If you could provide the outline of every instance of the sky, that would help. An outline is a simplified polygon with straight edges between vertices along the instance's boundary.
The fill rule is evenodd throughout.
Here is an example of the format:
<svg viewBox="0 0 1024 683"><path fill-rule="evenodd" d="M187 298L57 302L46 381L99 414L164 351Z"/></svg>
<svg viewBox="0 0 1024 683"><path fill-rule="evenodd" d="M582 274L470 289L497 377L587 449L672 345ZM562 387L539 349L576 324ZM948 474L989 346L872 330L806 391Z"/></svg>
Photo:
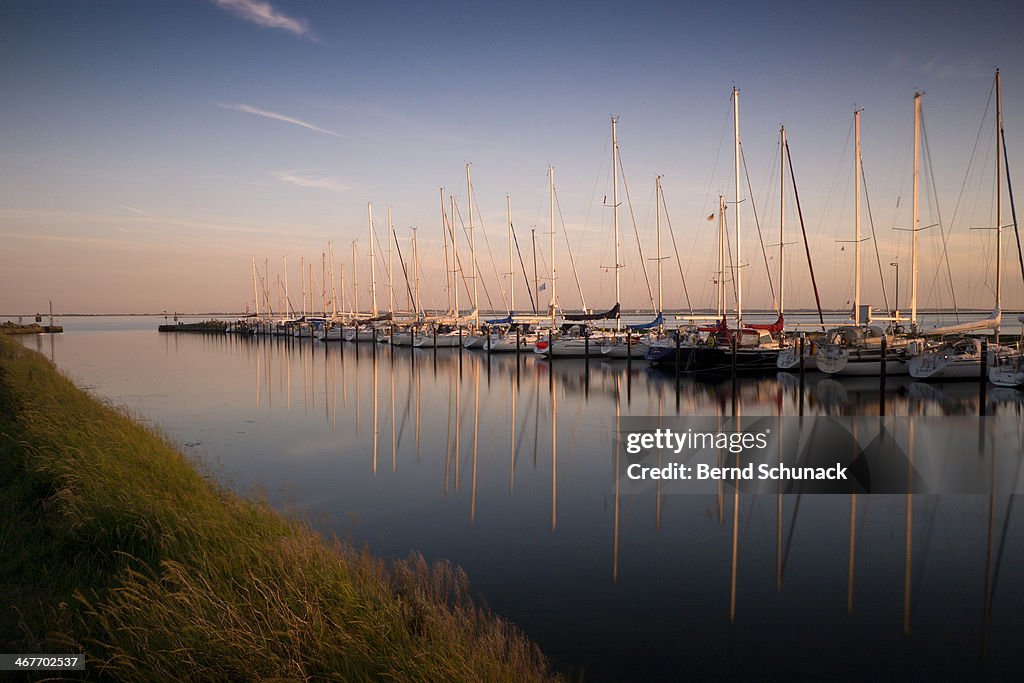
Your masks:
<svg viewBox="0 0 1024 683"><path fill-rule="evenodd" d="M1024 8L1013 2L768 3L608 2L304 2L297 0L70 1L2 1L0 11L0 316L45 311L96 313L241 311L255 306L252 260L275 310L286 261L291 305L300 308L299 264L312 262L316 309L321 308L323 255L331 244L336 298L344 269L348 308L357 268L361 308L369 306L368 203L373 206L378 304L387 307L388 207L398 241L393 260L395 295L404 308L407 290L397 252L410 261L415 227L422 306L448 306L439 189L458 202L457 248L467 276L470 272L466 163L471 168L481 308L506 309L511 279L518 309L530 307L524 280L533 279L531 231L536 233L542 309L554 288L562 308L607 308L615 301L610 116L619 117L621 298L625 308L650 309L657 292L655 177L661 174L667 212L662 224L664 309L687 307L680 270L693 307L715 306L718 194L725 195L730 251L736 248L731 90L737 86L744 167L740 199L742 292L745 308L771 308L778 280L779 202L779 125L786 127L801 211L786 177L785 296L788 309L814 306L800 213L823 306L841 310L853 301L854 180L853 111L860 108L866 197L862 205L863 303L892 303L896 267L900 263L900 307L909 308L914 93L923 92L925 150L921 156L919 306L994 306L996 217L993 69L1001 68L1004 123L1011 174L1024 159L1024 54L1018 43ZM1024 288L1012 229L1004 231L1004 309L1024 308ZM548 165L553 166L558 206L554 284L550 279ZM527 274L508 275L506 195ZM1012 224L1004 183L1004 225ZM460 293L463 308L473 285L465 282Z"/></svg>

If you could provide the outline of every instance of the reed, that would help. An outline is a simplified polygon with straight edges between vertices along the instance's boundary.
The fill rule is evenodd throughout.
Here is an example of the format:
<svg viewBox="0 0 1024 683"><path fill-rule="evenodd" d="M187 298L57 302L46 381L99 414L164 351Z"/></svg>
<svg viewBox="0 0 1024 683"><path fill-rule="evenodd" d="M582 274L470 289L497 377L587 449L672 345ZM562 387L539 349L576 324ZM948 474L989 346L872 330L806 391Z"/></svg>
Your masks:
<svg viewBox="0 0 1024 683"><path fill-rule="evenodd" d="M464 572L444 562L428 564L419 554L391 565L336 540L324 540L300 520L286 518L261 501L242 498L222 488L153 429L76 388L41 355L0 338L0 624L0 649L9 652L85 652L89 678L123 680L452 680L523 681L556 679L541 651L510 624L472 603Z"/></svg>

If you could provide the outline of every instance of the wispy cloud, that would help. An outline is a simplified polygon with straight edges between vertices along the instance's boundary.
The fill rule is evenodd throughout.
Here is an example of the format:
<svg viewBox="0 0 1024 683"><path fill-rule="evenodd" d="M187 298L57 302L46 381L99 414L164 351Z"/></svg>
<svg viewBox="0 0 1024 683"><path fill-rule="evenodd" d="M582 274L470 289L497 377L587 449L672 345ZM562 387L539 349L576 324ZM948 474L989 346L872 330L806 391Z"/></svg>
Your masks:
<svg viewBox="0 0 1024 683"><path fill-rule="evenodd" d="M310 175L301 171L280 171L272 173L274 177L281 181L302 187L322 189L338 193L344 193L353 189L351 186L339 179L327 176L316 176Z"/></svg>
<svg viewBox="0 0 1024 683"><path fill-rule="evenodd" d="M134 213L140 215L150 217L151 214L139 209L129 206L130 205L119 204L117 207Z"/></svg>
<svg viewBox="0 0 1024 683"><path fill-rule="evenodd" d="M979 79L991 77L995 67L987 63L985 59L979 56L966 57L957 61L948 61L935 56L922 63L902 53L897 53L890 61L890 66L896 68L915 72L933 79Z"/></svg>
<svg viewBox="0 0 1024 683"><path fill-rule="evenodd" d="M278 113L258 108L247 104L229 103L216 103L218 107L231 110L252 114L270 119L288 123L305 128L312 131L340 138L347 139L347 136L332 130L319 127L299 119Z"/></svg>
<svg viewBox="0 0 1024 683"><path fill-rule="evenodd" d="M298 37L304 38L315 42L319 42L317 37L312 31L308 23L303 19L299 19L287 16L276 9L268 2L262 2L258 0L211 0L218 6L242 19L263 27L284 30Z"/></svg>

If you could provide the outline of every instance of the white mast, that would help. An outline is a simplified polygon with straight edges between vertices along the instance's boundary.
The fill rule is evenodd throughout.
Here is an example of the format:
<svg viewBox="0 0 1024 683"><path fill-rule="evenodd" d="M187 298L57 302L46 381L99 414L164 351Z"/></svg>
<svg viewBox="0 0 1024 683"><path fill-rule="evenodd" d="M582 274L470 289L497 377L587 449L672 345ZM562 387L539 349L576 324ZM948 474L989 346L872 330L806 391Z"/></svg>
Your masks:
<svg viewBox="0 0 1024 683"><path fill-rule="evenodd" d="M734 139L734 162L735 166L734 179L734 185L736 212L735 218L736 246L735 280L736 284L736 317L737 327L742 327L742 271L741 248L740 191L740 160L739 133L738 90L734 85L733 92Z"/></svg>
<svg viewBox="0 0 1024 683"><path fill-rule="evenodd" d="M857 326L861 324L861 312L860 308L861 296L861 153L860 130L860 110L855 110L855 236L855 285L854 308L854 321Z"/></svg>
<svg viewBox="0 0 1024 683"><path fill-rule="evenodd" d="M442 216L442 230L443 244L445 259L446 286L447 296L447 310L449 313L453 311L452 302L452 279L453 269L449 266L448 251L448 223L445 210L444 195L444 189L439 187L440 197L440 204Z"/></svg>
<svg viewBox="0 0 1024 683"><path fill-rule="evenodd" d="M353 239L352 246L353 276L353 314L357 316L360 312L359 301L357 255L357 248L356 241Z"/></svg>
<svg viewBox="0 0 1024 683"><path fill-rule="evenodd" d="M378 310L376 297L375 280L374 233L372 217L372 203L368 203L368 214L369 236L370 243L369 252L370 259L371 281L370 291L371 297L371 303L372 307L371 312L372 317L378 317Z"/></svg>
<svg viewBox="0 0 1024 683"><path fill-rule="evenodd" d="M556 265L554 239L555 230L554 213L554 186L553 182L554 168L550 164L548 169L549 181L549 217L551 230L550 237L551 271L551 293L550 300L551 318L552 330L556 325Z"/></svg>
<svg viewBox="0 0 1024 683"><path fill-rule="evenodd" d="M454 305L455 317L457 322L460 315L458 278L458 274L461 274L461 267L458 261L454 227L455 211L455 205L454 196L450 195L451 214L450 212L451 221L450 225L451 229L451 233L453 256L453 275Z"/></svg>
<svg viewBox="0 0 1024 683"><path fill-rule="evenodd" d="M284 315L289 316L291 315L291 307L288 286L288 278L287 257L283 255L284 285ZM301 273L300 278L301 280Z"/></svg>
<svg viewBox="0 0 1024 683"><path fill-rule="evenodd" d="M1002 168L1002 150L1000 136L1002 129L1002 116L1000 78L1000 73L997 67L995 75L996 105L996 201L997 212L996 241L996 285L995 289L996 301L996 307L1000 314L999 320L1001 321L1001 299L1003 266L1002 261L1002 241L1001 237L1003 224L1002 207L1002 184L1001 180ZM994 343L999 344L1000 328L997 323L994 330Z"/></svg>
<svg viewBox="0 0 1024 683"><path fill-rule="evenodd" d="M913 183L913 194L912 239L912 271L911 326L915 331L917 327L917 296L918 274L918 235L919 213L918 203L920 140L920 131L921 93L915 93L914 102L914 160Z"/></svg>
<svg viewBox="0 0 1024 683"><path fill-rule="evenodd" d="M475 232L473 222L473 196L470 173L470 163L466 161L467 192L468 196L469 228L471 242L471 275L473 282L473 288L474 322L478 324L479 320L479 310L480 304L478 294L477 259L475 248Z"/></svg>
<svg viewBox="0 0 1024 683"><path fill-rule="evenodd" d="M330 279L331 285L332 318L336 319L338 306L334 275L334 263L333 246L331 241L329 241L328 252L328 274Z"/></svg>
<svg viewBox="0 0 1024 683"><path fill-rule="evenodd" d="M392 256L397 239L394 235L392 220L392 207L388 205L387 209L388 231L389 237L388 260L389 299L389 310L394 316L394 285L393 256Z"/></svg>
<svg viewBox="0 0 1024 683"><path fill-rule="evenodd" d="M509 267L509 271L508 275L509 279L510 305L510 315L514 312L515 308L514 289L513 244L513 231L510 204L510 197L507 193L506 197L508 228Z"/></svg>
<svg viewBox="0 0 1024 683"><path fill-rule="evenodd" d="M257 321L259 318L259 297L257 281L257 274L255 262L255 256L252 256L252 269L253 281L255 304L255 314Z"/></svg>
<svg viewBox="0 0 1024 683"><path fill-rule="evenodd" d="M662 245L661 234L661 177L659 174L656 178L656 199L657 245L658 291L658 312L660 315L663 311L663 293L662 270L662 253L661 249Z"/></svg>
<svg viewBox="0 0 1024 683"><path fill-rule="evenodd" d="M299 275L300 281L300 293L302 308L302 314L304 318L306 315L306 295L304 278L305 270L304 257L300 257L300 271Z"/></svg>
<svg viewBox="0 0 1024 683"><path fill-rule="evenodd" d="M308 267L309 289L309 303L308 312L311 317L314 312L314 302L313 279L313 266L312 261Z"/></svg>
<svg viewBox="0 0 1024 683"><path fill-rule="evenodd" d="M414 312L422 313L423 309L420 297L420 265L418 257L417 227L412 227L413 264L414 276L414 296L415 300L413 303Z"/></svg>
<svg viewBox="0 0 1024 683"><path fill-rule="evenodd" d="M618 178L618 152L616 126L618 117L611 116L612 143L613 187L613 213L614 237L615 301L618 306L620 302L620 254L619 221ZM621 318L616 316L616 331L621 330Z"/></svg>
<svg viewBox="0 0 1024 683"><path fill-rule="evenodd" d="M778 311L780 318L784 312L784 265L785 261L784 257L785 235L785 165L786 143L786 135L784 126L780 126L780 233L779 256L779 304Z"/></svg>
<svg viewBox="0 0 1024 683"><path fill-rule="evenodd" d="M719 195L719 255L717 313L718 316L724 316L726 307L725 280L725 243L724 239L725 229L725 213L726 208L724 195Z"/></svg>
<svg viewBox="0 0 1024 683"><path fill-rule="evenodd" d="M342 263L338 265L340 265L340 290L341 306L343 317L347 311L345 304L346 304L345 284L344 271L344 264Z"/></svg>

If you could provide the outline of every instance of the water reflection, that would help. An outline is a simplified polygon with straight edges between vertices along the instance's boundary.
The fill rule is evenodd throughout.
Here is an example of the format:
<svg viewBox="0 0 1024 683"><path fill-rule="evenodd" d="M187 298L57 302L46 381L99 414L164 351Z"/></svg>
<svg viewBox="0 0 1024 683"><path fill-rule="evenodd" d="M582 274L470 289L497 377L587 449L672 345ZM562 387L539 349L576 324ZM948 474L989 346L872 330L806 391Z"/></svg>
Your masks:
<svg viewBox="0 0 1024 683"><path fill-rule="evenodd" d="M888 676L976 676L979 663L994 677L1022 664L1013 606L1024 598L1024 532L1013 516L1013 496L885 496L741 495L721 487L710 496L622 494L617 480L623 455L615 436L623 416L717 415L719 419L773 415L977 415L981 409L1022 422L1020 393L988 391L983 403L976 384L921 385L890 377L883 393L877 379L843 381L807 375L802 393L796 375L732 381L697 381L631 364L482 354L454 349L410 349L280 338L170 335L122 330L25 340L94 391L157 422L179 443L201 444L193 452L216 462L224 479L241 492L261 487L274 505L303 509L323 531L349 537L383 555L401 557L413 549L463 565L489 605L522 626L562 667L584 669L588 680L673 678L683 671L713 670L721 677L764 674L830 676L837 670ZM792 643L815 643L805 653L793 654ZM910 432L910 462L922 435ZM982 432L978 449L992 449Z"/></svg>

